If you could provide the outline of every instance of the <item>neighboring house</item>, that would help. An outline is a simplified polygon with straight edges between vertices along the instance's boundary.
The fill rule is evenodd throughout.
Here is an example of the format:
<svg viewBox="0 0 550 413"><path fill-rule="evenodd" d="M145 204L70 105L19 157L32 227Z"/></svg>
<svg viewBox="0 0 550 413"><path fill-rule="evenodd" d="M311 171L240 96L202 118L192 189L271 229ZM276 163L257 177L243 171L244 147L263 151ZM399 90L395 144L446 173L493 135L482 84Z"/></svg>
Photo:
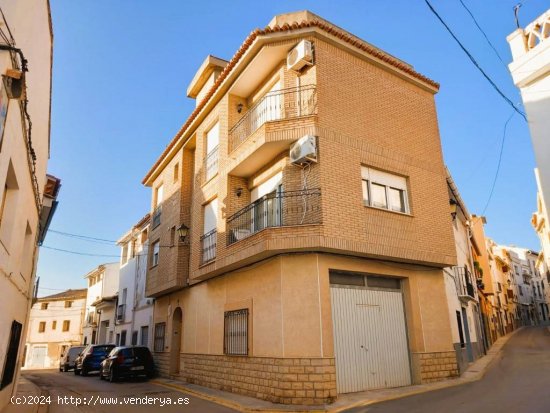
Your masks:
<svg viewBox="0 0 550 413"><path fill-rule="evenodd" d="M115 311L117 296L119 277L119 263L107 263L99 266L84 276L88 284L86 303L86 311L83 329L83 344L98 344L115 343L114 329L115 323Z"/></svg>
<svg viewBox="0 0 550 413"><path fill-rule="evenodd" d="M542 322L546 324L550 323L550 317L547 316L550 314L550 272L545 255L541 252L538 259L536 263L536 267L541 279L540 282L544 302L543 302L541 306L543 311L540 312L547 315L546 319L542 318Z"/></svg>
<svg viewBox="0 0 550 413"><path fill-rule="evenodd" d="M550 127L550 71L550 10L548 10L523 29L519 28L507 37L513 59L509 65L509 69L515 84L520 90L529 126L536 161L538 169L537 178L539 186L539 194L545 205L550 205L550 139L548 139L548 131ZM548 255L548 249L544 252Z"/></svg>
<svg viewBox="0 0 550 413"><path fill-rule="evenodd" d="M145 293L148 246L148 234L150 222L150 215L146 214L134 227L118 240L118 244L121 248L121 259L120 263L118 297L115 330L115 341L117 345L143 345L152 348L153 314L153 299L147 297Z"/></svg>
<svg viewBox="0 0 550 413"><path fill-rule="evenodd" d="M69 346L82 344L82 328L86 304L87 289L69 290L60 293L37 299L31 309L25 352L26 353L24 368L58 368L60 357Z"/></svg>
<svg viewBox="0 0 550 413"><path fill-rule="evenodd" d="M152 211L146 295L155 298L154 352L159 372L195 383L282 403L321 404L334 401L337 394L439 380L459 375L452 333L457 318L450 320L446 295L444 269L458 264L434 99L439 85L415 71L413 67L313 14L306 11L275 16L266 28L252 32L229 62L209 55L187 89L198 105L142 181L152 189Z"/></svg>
<svg viewBox="0 0 550 413"><path fill-rule="evenodd" d="M479 255L479 249L476 243L472 241L472 235L470 227L470 215L449 172L447 172L447 185L453 220L453 228L458 265L445 269L445 280L449 312L449 317L451 321L453 343L460 373L464 372L469 364L485 354L486 349L483 336L484 332L480 307L478 288L479 283L474 260L474 255L476 248Z"/></svg>
<svg viewBox="0 0 550 413"><path fill-rule="evenodd" d="M0 50L0 178L0 289L2 296L0 307L0 411L4 408L16 391L18 372L21 366L28 319L34 293L35 277L38 247L44 239L57 203L56 199L60 188L60 180L46 174L50 144L50 114L53 36L49 0L38 0L33 2L0 0L2 15Z"/></svg>

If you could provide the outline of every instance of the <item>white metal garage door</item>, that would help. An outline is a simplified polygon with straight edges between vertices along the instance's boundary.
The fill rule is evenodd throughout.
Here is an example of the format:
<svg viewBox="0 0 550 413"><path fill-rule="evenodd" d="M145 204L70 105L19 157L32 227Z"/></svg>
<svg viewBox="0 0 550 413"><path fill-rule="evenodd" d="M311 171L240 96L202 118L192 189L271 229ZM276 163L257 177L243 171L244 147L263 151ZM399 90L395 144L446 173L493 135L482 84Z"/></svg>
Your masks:
<svg viewBox="0 0 550 413"><path fill-rule="evenodd" d="M45 346L35 346L32 350L31 366L34 367L45 367L45 364L47 352L47 347Z"/></svg>
<svg viewBox="0 0 550 413"><path fill-rule="evenodd" d="M404 310L401 291L376 290L353 286L331 285L332 312L337 376L337 389L339 393L346 393L374 389L411 385L411 378Z"/></svg>

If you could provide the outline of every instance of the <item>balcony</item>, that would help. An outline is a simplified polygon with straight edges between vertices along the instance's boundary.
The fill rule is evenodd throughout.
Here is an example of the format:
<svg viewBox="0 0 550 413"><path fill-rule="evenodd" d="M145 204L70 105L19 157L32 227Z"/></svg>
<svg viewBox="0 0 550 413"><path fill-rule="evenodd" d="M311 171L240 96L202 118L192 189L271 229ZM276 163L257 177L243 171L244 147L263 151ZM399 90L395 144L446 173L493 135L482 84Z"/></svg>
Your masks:
<svg viewBox="0 0 550 413"><path fill-rule="evenodd" d="M227 219L227 244L230 245L247 238L267 228L318 224L322 223L321 204L321 192L319 188L308 190L277 192L266 195L250 204Z"/></svg>
<svg viewBox="0 0 550 413"><path fill-rule="evenodd" d="M207 182L215 176L218 172L218 158L219 160L218 151L218 146L214 147L207 155L204 160L203 167L204 174L203 179L203 183Z"/></svg>
<svg viewBox="0 0 550 413"><path fill-rule="evenodd" d="M217 236L217 232L215 229L205 234L200 237L201 247L201 265L206 264L216 259Z"/></svg>
<svg viewBox="0 0 550 413"><path fill-rule="evenodd" d="M152 229L153 229L159 226L161 222L161 220L162 208L160 204L154 211L153 213L152 220Z"/></svg>
<svg viewBox="0 0 550 413"><path fill-rule="evenodd" d="M456 266L454 267L456 290L457 288L457 293L460 299L475 299L475 293L474 286L472 282L472 275L467 267Z"/></svg>
<svg viewBox="0 0 550 413"><path fill-rule="evenodd" d="M248 176L286 148L293 142L306 134L315 134L315 123L312 117L317 113L317 97L315 84L300 87L290 88L268 93L248 110L236 124L229 130L228 149L231 158L235 161L230 167L230 174L240 176ZM251 144L242 145L246 142Z"/></svg>

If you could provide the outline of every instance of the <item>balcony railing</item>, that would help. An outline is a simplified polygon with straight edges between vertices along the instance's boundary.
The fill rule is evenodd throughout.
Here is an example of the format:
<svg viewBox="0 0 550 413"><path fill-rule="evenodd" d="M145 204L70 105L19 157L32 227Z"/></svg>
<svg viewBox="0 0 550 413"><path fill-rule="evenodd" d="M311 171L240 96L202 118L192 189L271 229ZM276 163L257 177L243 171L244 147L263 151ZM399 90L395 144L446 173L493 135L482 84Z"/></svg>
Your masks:
<svg viewBox="0 0 550 413"><path fill-rule="evenodd" d="M317 104L316 87L313 85L284 89L268 93L248 110L246 114L233 126L229 132L229 152L233 151L242 143L254 132L266 122L311 115L317 112Z"/></svg>
<svg viewBox="0 0 550 413"><path fill-rule="evenodd" d="M321 193L320 189L280 192L276 192L266 195L250 204L227 219L227 241L228 245L246 238L266 228L274 227L293 226L311 224L318 224L322 222L321 207Z"/></svg>
<svg viewBox="0 0 550 413"><path fill-rule="evenodd" d="M475 298L475 293L474 286L472 282L472 275L467 267L463 267L455 266L454 268L455 276L455 280L457 291L459 297L468 297Z"/></svg>
<svg viewBox="0 0 550 413"><path fill-rule="evenodd" d="M201 264L204 264L214 260L216 258L217 236L217 232L215 229L203 235L202 235L200 239L201 243Z"/></svg>
<svg viewBox="0 0 550 413"><path fill-rule="evenodd" d="M204 160L203 171L204 169L204 175L203 182L207 182L212 178L218 173L218 145L207 154Z"/></svg>
<svg viewBox="0 0 550 413"><path fill-rule="evenodd" d="M160 205L154 210L152 220L152 227L153 229L159 226L161 222L162 207Z"/></svg>

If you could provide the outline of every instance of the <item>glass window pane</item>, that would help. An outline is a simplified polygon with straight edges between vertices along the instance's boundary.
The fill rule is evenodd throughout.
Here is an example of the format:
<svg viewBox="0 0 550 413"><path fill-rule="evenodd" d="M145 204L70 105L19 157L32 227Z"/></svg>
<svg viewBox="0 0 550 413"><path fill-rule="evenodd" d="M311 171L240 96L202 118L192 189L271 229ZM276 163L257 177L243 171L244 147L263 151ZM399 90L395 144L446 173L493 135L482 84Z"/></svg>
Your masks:
<svg viewBox="0 0 550 413"><path fill-rule="evenodd" d="M397 189L393 188L389 188L389 194L391 209L394 211L402 212L406 212L405 206L404 191L402 190Z"/></svg>
<svg viewBox="0 0 550 413"><path fill-rule="evenodd" d="M368 191L368 181L366 180L362 180L362 187L363 195L364 205L370 205L370 203Z"/></svg>
<svg viewBox="0 0 550 413"><path fill-rule="evenodd" d="M383 208L387 208L386 191L386 187L375 183L371 183L371 205L376 207Z"/></svg>

